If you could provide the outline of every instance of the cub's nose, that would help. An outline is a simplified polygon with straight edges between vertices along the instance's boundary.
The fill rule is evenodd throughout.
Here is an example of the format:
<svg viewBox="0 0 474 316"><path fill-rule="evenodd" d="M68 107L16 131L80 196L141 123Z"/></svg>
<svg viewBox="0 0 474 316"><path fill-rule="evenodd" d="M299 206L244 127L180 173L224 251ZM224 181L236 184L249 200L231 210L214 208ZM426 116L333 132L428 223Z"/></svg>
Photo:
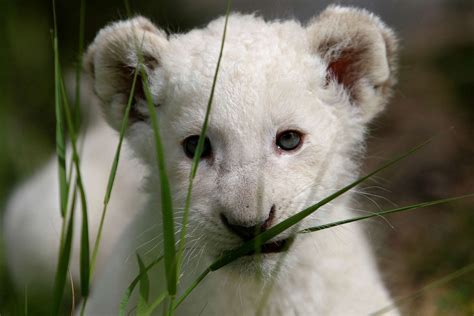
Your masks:
<svg viewBox="0 0 474 316"><path fill-rule="evenodd" d="M237 235L245 241L251 240L257 235L262 232L267 230L271 226L275 216L275 205L273 205L266 220L256 225L252 226L248 226L230 223L226 216L221 212L220 216L223 223L229 230Z"/></svg>

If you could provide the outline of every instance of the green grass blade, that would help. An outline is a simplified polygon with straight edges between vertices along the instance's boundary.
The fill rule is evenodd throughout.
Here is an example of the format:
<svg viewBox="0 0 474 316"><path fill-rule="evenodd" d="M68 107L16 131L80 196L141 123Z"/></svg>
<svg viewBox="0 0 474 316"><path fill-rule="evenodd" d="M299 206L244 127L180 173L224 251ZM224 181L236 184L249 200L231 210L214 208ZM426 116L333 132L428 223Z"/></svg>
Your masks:
<svg viewBox="0 0 474 316"><path fill-rule="evenodd" d="M73 114L74 118L75 126L78 127L80 126L81 118L81 110L80 105L81 101L80 99L81 85L82 65L83 61L84 41L85 12L85 0L80 0L79 26L78 52L77 58L77 62L75 72L75 79L76 83L75 90L75 101Z"/></svg>
<svg viewBox="0 0 474 316"><path fill-rule="evenodd" d="M405 296L395 299L392 304L370 314L372 316L379 316L384 314L395 308L396 306L400 306L408 301L416 298L424 292L431 289L438 287L459 277L474 271L474 263L472 263L462 268L447 275L442 278L430 283L424 287L407 296Z"/></svg>
<svg viewBox="0 0 474 316"><path fill-rule="evenodd" d="M151 315L154 311L164 300L167 296L169 294L165 292L161 294L160 294L158 298L151 304L150 305L148 309L144 312L144 315Z"/></svg>
<svg viewBox="0 0 474 316"><path fill-rule="evenodd" d="M78 57L78 61L76 67L76 75L75 102L73 110L73 116L74 126L78 129L80 125L81 121L80 97L80 88L81 82L80 84L82 69L83 68L79 65L82 64L82 51ZM66 170L69 170L67 177L67 187L69 188L71 184L73 173L74 168L72 167L74 164L73 159L75 158L71 155L68 162L66 166ZM81 46L83 35L83 25L80 25L79 36L79 50L84 50ZM81 6L80 13L81 15L80 20L80 24L83 23L83 4L81 0Z"/></svg>
<svg viewBox="0 0 474 316"><path fill-rule="evenodd" d="M244 255L251 253L255 247L255 243L257 238L263 243L271 239L299 222L313 213L321 207L335 199L353 188L359 184L367 180L382 171L411 155L431 142L431 139L410 150L406 153L386 163L377 169L362 177L334 193L325 198L319 202L299 212L257 236L257 237L245 243L240 247L234 250L230 251L210 266L211 270L214 271Z"/></svg>
<svg viewBox="0 0 474 316"><path fill-rule="evenodd" d="M211 109L219 70L223 53L225 40L227 32L227 28L231 5L231 0L228 0L227 5L224 26L219 54L214 75L211 89L204 120L192 164L191 173L190 173L188 189L186 197L184 210L183 212L182 227L180 237L177 260L178 260L177 274L179 275L183 253L185 248L187 228L191 198L193 187L193 183L204 147L207 128Z"/></svg>
<svg viewBox="0 0 474 316"><path fill-rule="evenodd" d="M60 195L60 206L61 216L64 218L66 214L67 207L68 187L66 172L66 156L65 133L65 127L63 119L64 117L62 106L61 87L59 83L61 74L60 69L58 39L56 15L55 2L56 1L52 0L53 22L53 42L54 64L55 95L56 134L56 152L58 163L59 189Z"/></svg>
<svg viewBox="0 0 474 316"><path fill-rule="evenodd" d="M178 299L174 304L173 307L175 309L180 305L195 288L200 284L211 271L210 267L209 269L208 267L186 290Z"/></svg>
<svg viewBox="0 0 474 316"><path fill-rule="evenodd" d="M87 205L86 198L81 176L79 158L77 152L76 139L76 132L71 115L63 80L59 61L58 44L55 4L53 0L53 10L54 28L53 47L55 58L55 83L56 89L55 94L62 102L62 107L55 112L66 115L67 128L71 141L73 151L72 156L76 171L76 180L81 200L83 221L82 227L81 238L81 291L83 296L87 296L89 284L89 250ZM61 176L60 175L61 206L63 217L65 216L65 211L67 203L67 199L68 189L64 189L67 183L65 165L65 156L64 159L60 159L60 163L59 167ZM61 130L58 136L61 140L64 144L64 135ZM62 119L63 115L57 115L57 120L61 122L63 128L64 126ZM56 106L61 106L60 102L56 101Z"/></svg>
<svg viewBox="0 0 474 316"><path fill-rule="evenodd" d="M198 316L204 315L203 314L204 310L206 309L209 302L207 301L204 305L200 312L199 312Z"/></svg>
<svg viewBox="0 0 474 316"><path fill-rule="evenodd" d="M298 233L309 233L346 224L349 223L389 214L407 211L446 203L471 197L474 197L474 193L466 195L438 200L420 203L412 205L391 209L378 212L368 215L356 217L349 219L343 220L322 225L303 229Z"/></svg>
<svg viewBox="0 0 474 316"><path fill-rule="evenodd" d="M79 168L79 160L77 157L76 166L77 177L81 201L82 213L81 249L80 258L81 282L81 293L83 297L87 297L89 289L90 267L89 236L88 222L87 203ZM85 0L80 1L79 25L78 54L76 68L76 84L74 114L73 118L71 118L71 122L72 128L75 127L75 132L78 132L81 120L80 98L82 66L84 43L85 9ZM77 145L74 145L75 149L72 150L76 151L74 155L78 157Z"/></svg>
<svg viewBox="0 0 474 316"><path fill-rule="evenodd" d="M63 111L61 83L61 74L59 57L58 38L57 23L55 1L52 0L53 22L53 46L54 62L55 96L56 134L56 151L58 162L59 190L60 194L60 211L63 221L61 231L59 253L54 284L52 308L52 315L58 315L60 310L63 297L70 258L73 233L74 214L74 210L76 202L76 186L74 189L69 216L68 224L66 224L67 218L67 209L69 189L69 184L66 175L66 156L65 133L64 115Z"/></svg>
<svg viewBox="0 0 474 316"><path fill-rule="evenodd" d="M106 192L103 203L103 207L100 221L97 235L95 241L91 261L91 265L90 278L92 278L94 271L100 244L105 218L108 208L108 206L112 192L120 158L121 150L126 129L128 125L128 120L132 104L135 91L136 84L138 76L138 69L136 69L133 77L131 89L128 100L123 119L122 120L120 129L119 140L115 153L113 163L109 175L107 187Z"/></svg>
<svg viewBox="0 0 474 316"><path fill-rule="evenodd" d="M146 266L140 273L131 283L128 288L121 301L119 311L119 316L125 316L126 314L126 309L133 291L140 281L140 280L143 276L143 273L147 273L150 269L160 262L164 257L165 256L160 256L160 257L156 259Z"/></svg>
<svg viewBox="0 0 474 316"><path fill-rule="evenodd" d="M306 217L310 215L324 205L330 202L353 188L359 184L367 180L382 171L392 166L402 160L413 154L431 142L431 138L423 143L417 146L405 153L389 161L380 167L330 195L319 202L303 210L283 221L266 231L260 234L253 239L243 244L239 247L226 253L220 258L210 265L193 283L182 295L174 306L176 308L192 291L204 278L209 272L217 270L235 260L254 251L256 242L264 243L284 231L296 224Z"/></svg>
<svg viewBox="0 0 474 316"><path fill-rule="evenodd" d="M74 211L76 203L77 190L77 186L74 186L71 204L69 214L69 218L65 233L61 243L59 252L58 261L55 278L54 287L52 309L52 315L59 315L61 305L63 297L65 285L67 277L69 264L71 253L72 239L73 235L74 221ZM66 217L62 220L66 221Z"/></svg>
<svg viewBox="0 0 474 316"><path fill-rule="evenodd" d="M138 316L142 316L147 315L146 312L148 308L149 290L149 280L145 265L144 264L141 258L137 252L137 259L139 267L140 276L139 283L139 294L140 292L137 309L137 314Z"/></svg>
<svg viewBox="0 0 474 316"><path fill-rule="evenodd" d="M83 297L87 297L89 289L89 282L90 264L88 219L87 202L85 191L83 184L80 167L80 161L77 149L77 139L76 132L69 105L62 77L60 77L60 82L63 101L63 107L66 119L68 131L70 136L74 166L76 171L76 179L81 203L82 215L81 236L80 267L81 290L81 294Z"/></svg>
<svg viewBox="0 0 474 316"><path fill-rule="evenodd" d="M129 18L132 17L131 7L129 2L128 0L124 0L124 4L126 12L126 13Z"/></svg>
<svg viewBox="0 0 474 316"><path fill-rule="evenodd" d="M174 219L171 192L166 171L164 153L155 108L152 101L151 94L149 90L147 77L144 69L141 69L144 93L145 95L150 117L155 140L155 146L161 189L161 202L163 227L164 257L168 294L173 297L176 293L177 283L176 254L174 230Z"/></svg>
<svg viewBox="0 0 474 316"><path fill-rule="evenodd" d="M222 35L221 44L218 58L214 75L209 99L206 111L203 125L196 150L193 160L192 168L190 178L194 179L199 163L200 158L204 147L205 139L205 133L207 129L210 112L212 107L212 103L214 95L219 70L222 58L227 30L228 20L230 12L231 4L231 0L228 0L227 5L224 27Z"/></svg>

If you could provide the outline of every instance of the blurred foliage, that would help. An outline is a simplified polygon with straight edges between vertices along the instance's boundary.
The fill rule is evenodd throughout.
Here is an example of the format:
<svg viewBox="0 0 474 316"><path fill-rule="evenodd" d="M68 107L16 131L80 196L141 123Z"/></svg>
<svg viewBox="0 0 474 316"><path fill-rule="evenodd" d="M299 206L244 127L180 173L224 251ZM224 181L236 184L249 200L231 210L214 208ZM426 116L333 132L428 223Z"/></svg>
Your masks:
<svg viewBox="0 0 474 316"><path fill-rule="evenodd" d="M435 55L433 62L435 66L446 78L450 85L449 88L453 89L454 95L458 104L466 114L471 116L470 120L474 121L474 78L472 75L472 71L474 68L474 42L469 42L447 48ZM470 73L471 69L471 75L465 75Z"/></svg>

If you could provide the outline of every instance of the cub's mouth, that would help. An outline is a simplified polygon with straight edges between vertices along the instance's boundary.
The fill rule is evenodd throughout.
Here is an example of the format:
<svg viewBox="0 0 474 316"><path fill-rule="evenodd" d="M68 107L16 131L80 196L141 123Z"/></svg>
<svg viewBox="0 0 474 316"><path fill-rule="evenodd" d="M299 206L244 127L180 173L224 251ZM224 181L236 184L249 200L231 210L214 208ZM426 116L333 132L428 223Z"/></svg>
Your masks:
<svg viewBox="0 0 474 316"><path fill-rule="evenodd" d="M268 254L279 253L287 251L291 245L294 239L290 237L290 238L279 240L273 242L262 244L259 248L254 250L246 255L247 256L251 256L259 254Z"/></svg>

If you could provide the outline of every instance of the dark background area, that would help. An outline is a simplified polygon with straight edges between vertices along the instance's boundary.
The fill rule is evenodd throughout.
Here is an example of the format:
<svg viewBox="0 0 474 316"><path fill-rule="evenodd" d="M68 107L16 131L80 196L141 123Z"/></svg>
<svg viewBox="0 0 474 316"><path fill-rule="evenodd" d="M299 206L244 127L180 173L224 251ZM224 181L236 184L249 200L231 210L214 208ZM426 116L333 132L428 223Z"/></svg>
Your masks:
<svg viewBox="0 0 474 316"><path fill-rule="evenodd" d="M343 5L354 5L372 10L397 31L401 40L399 80L393 99L386 112L373 124L365 170L369 170L388 158L399 154L433 136L438 135L431 145L366 185L369 195L361 196L359 208L372 211L380 208L432 200L474 192L474 2L469 0L434 0L416 1L404 0L374 1L340 1ZM0 178L0 216L8 195L19 182L25 179L48 160L54 149L54 87L52 42L51 38L52 20L51 3L47 1L25 0L15 1L7 0L0 3ZM472 198L446 205L390 216L390 226L384 220L373 220L369 235L375 242L380 265L394 297L409 295L422 287L474 262L474 202ZM225 11L225 1L210 0L148 1L130 1L132 12L143 14L170 32L183 32L193 27L202 26ZM405 313L412 315L472 315L474 311L474 270L467 274L424 292L403 306ZM297 18L304 23L328 5L328 1L234 0L233 10L248 12L256 11L268 18ZM60 51L63 69L72 70L76 64L80 1L58 1L57 6ZM86 1L85 42L90 43L97 31L107 23L127 16L124 1ZM22 293L13 293L3 258L0 237L0 315L16 309L23 299Z"/></svg>

